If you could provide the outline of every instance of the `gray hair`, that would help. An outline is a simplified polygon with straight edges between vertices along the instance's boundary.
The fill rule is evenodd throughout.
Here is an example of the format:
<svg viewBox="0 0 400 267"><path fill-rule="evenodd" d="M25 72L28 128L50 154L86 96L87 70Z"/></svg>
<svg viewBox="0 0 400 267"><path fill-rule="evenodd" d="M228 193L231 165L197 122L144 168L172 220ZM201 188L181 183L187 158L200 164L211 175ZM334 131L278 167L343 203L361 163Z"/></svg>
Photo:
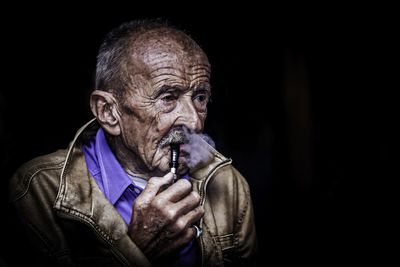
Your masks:
<svg viewBox="0 0 400 267"><path fill-rule="evenodd" d="M121 104L123 101L126 89L131 85L130 75L133 73L127 73L133 69L128 65L133 63L130 59L130 53L132 50L132 41L141 34L151 30L164 29L168 29L186 36L185 40L190 47L197 46L194 40L182 30L177 28L169 23L168 21L159 19L154 19L150 20L136 20L124 23L118 27L111 30L106 36L99 49L97 60L96 68L95 89L105 91L112 92Z"/></svg>
<svg viewBox="0 0 400 267"><path fill-rule="evenodd" d="M124 95L124 89L128 84L128 79L123 70L129 63L128 61L132 38L145 31L159 28L172 27L166 21L156 20L136 20L128 22L122 24L118 27L111 30L106 36L99 49L97 57L95 85L95 89L99 90L108 91L114 93L118 100L122 99Z"/></svg>

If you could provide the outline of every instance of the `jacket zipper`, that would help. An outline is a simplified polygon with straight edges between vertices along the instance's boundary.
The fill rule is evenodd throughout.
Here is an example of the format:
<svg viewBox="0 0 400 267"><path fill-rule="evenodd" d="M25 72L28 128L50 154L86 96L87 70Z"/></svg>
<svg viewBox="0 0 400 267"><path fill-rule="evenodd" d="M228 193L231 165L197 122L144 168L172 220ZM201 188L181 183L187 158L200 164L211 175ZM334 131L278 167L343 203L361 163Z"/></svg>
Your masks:
<svg viewBox="0 0 400 267"><path fill-rule="evenodd" d="M200 182L200 190L199 188L200 196L200 200L201 206L204 206L205 202L206 191L208 183L211 179L215 172L221 168L230 164L231 164L232 160L231 161L230 159L223 162L219 165L214 168L207 176L201 184ZM202 234L199 238L200 243L199 241L201 252L201 266L204 267L204 257L205 253L203 236ZM203 228L202 226L203 222L203 218L202 217L199 224L201 228Z"/></svg>

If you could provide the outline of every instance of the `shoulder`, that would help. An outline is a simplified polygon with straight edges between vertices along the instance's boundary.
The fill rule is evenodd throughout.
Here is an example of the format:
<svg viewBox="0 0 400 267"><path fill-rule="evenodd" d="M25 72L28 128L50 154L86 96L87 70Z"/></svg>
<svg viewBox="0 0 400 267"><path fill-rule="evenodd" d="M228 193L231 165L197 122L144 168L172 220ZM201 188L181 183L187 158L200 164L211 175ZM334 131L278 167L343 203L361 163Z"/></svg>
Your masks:
<svg viewBox="0 0 400 267"><path fill-rule="evenodd" d="M227 164L216 171L216 172L210 181L210 185L212 185L220 189L224 188L224 189L233 194L238 193L243 193L250 194L248 184L246 180L242 174L231 164Z"/></svg>
<svg viewBox="0 0 400 267"><path fill-rule="evenodd" d="M240 172L235 167L230 164L227 164L218 169L209 179L207 184L206 184L205 211L204 221L212 235L219 235L230 240L229 242L234 242L233 238L243 229L242 226L248 226L253 224L246 223L246 215L252 214L252 203L251 196L248 184L246 180Z"/></svg>
<svg viewBox="0 0 400 267"><path fill-rule="evenodd" d="M56 152L35 158L22 165L13 175L9 183L9 193L10 201L16 201L26 195L31 190L33 186L37 185L40 187L54 190L58 187L59 179L66 158L67 150L58 150Z"/></svg>
<svg viewBox="0 0 400 267"><path fill-rule="evenodd" d="M232 165L228 164L218 169L210 179L207 186L207 199L208 201L218 214L229 214L233 217L240 219L240 218L252 204L251 196L249 186L246 180L240 172Z"/></svg>

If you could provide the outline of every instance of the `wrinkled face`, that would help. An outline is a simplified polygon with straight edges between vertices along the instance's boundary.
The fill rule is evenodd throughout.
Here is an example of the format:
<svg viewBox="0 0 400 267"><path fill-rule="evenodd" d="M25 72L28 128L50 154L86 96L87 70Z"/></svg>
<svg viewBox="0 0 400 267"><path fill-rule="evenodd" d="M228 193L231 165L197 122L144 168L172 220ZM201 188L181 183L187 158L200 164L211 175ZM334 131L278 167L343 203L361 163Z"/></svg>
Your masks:
<svg viewBox="0 0 400 267"><path fill-rule="evenodd" d="M135 156L139 157L147 169L152 173L162 174L169 170L170 152L170 146L160 146L160 140L173 130L185 126L191 131L198 133L202 132L207 112L207 105L210 95L210 85L209 81L210 71L208 60L201 50L183 52L178 44L168 40L162 43L156 43L136 53L133 57L140 62L134 65L143 67L143 72L132 77L134 86L127 92L124 104L124 110L121 119L122 138L125 145ZM182 146L183 152L180 161L181 166L180 172L186 171L184 146Z"/></svg>

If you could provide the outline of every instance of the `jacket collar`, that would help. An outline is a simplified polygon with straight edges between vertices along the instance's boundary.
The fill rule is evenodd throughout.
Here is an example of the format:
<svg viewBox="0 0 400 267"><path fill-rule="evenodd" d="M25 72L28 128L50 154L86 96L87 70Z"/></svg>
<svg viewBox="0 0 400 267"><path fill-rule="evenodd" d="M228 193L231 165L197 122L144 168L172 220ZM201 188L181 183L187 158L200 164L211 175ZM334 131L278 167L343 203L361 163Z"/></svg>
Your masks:
<svg viewBox="0 0 400 267"><path fill-rule="evenodd" d="M191 170L190 173L190 177L195 180L199 181L203 181L207 179L215 170L222 166L227 164L231 164L232 160L227 158L220 153L214 148L206 142L207 141L202 140L204 146L207 146L210 153L207 159L203 162L199 164L196 168Z"/></svg>
<svg viewBox="0 0 400 267"><path fill-rule="evenodd" d="M101 191L96 182L88 170L83 152L81 148L82 142L86 135L95 130L99 127L95 119L93 119L79 129L73 140L70 144L64 166L61 173L59 191L54 206L56 210L73 217L79 220L83 220L88 223L97 226L103 238L110 242L120 239L127 231L127 226L115 208L109 202Z"/></svg>
<svg viewBox="0 0 400 267"><path fill-rule="evenodd" d="M122 218L114 207L108 201L89 172L86 163L81 147L84 140L94 134L99 127L97 120L93 119L79 129L72 142L70 143L65 162L61 174L59 191L54 206L55 210L67 215L84 221L90 224L95 225L99 233L109 242L123 238L127 232L127 226ZM209 158L189 174L193 182L200 183L221 166L231 163L231 160L226 158L205 142L204 143L208 146L211 153Z"/></svg>

